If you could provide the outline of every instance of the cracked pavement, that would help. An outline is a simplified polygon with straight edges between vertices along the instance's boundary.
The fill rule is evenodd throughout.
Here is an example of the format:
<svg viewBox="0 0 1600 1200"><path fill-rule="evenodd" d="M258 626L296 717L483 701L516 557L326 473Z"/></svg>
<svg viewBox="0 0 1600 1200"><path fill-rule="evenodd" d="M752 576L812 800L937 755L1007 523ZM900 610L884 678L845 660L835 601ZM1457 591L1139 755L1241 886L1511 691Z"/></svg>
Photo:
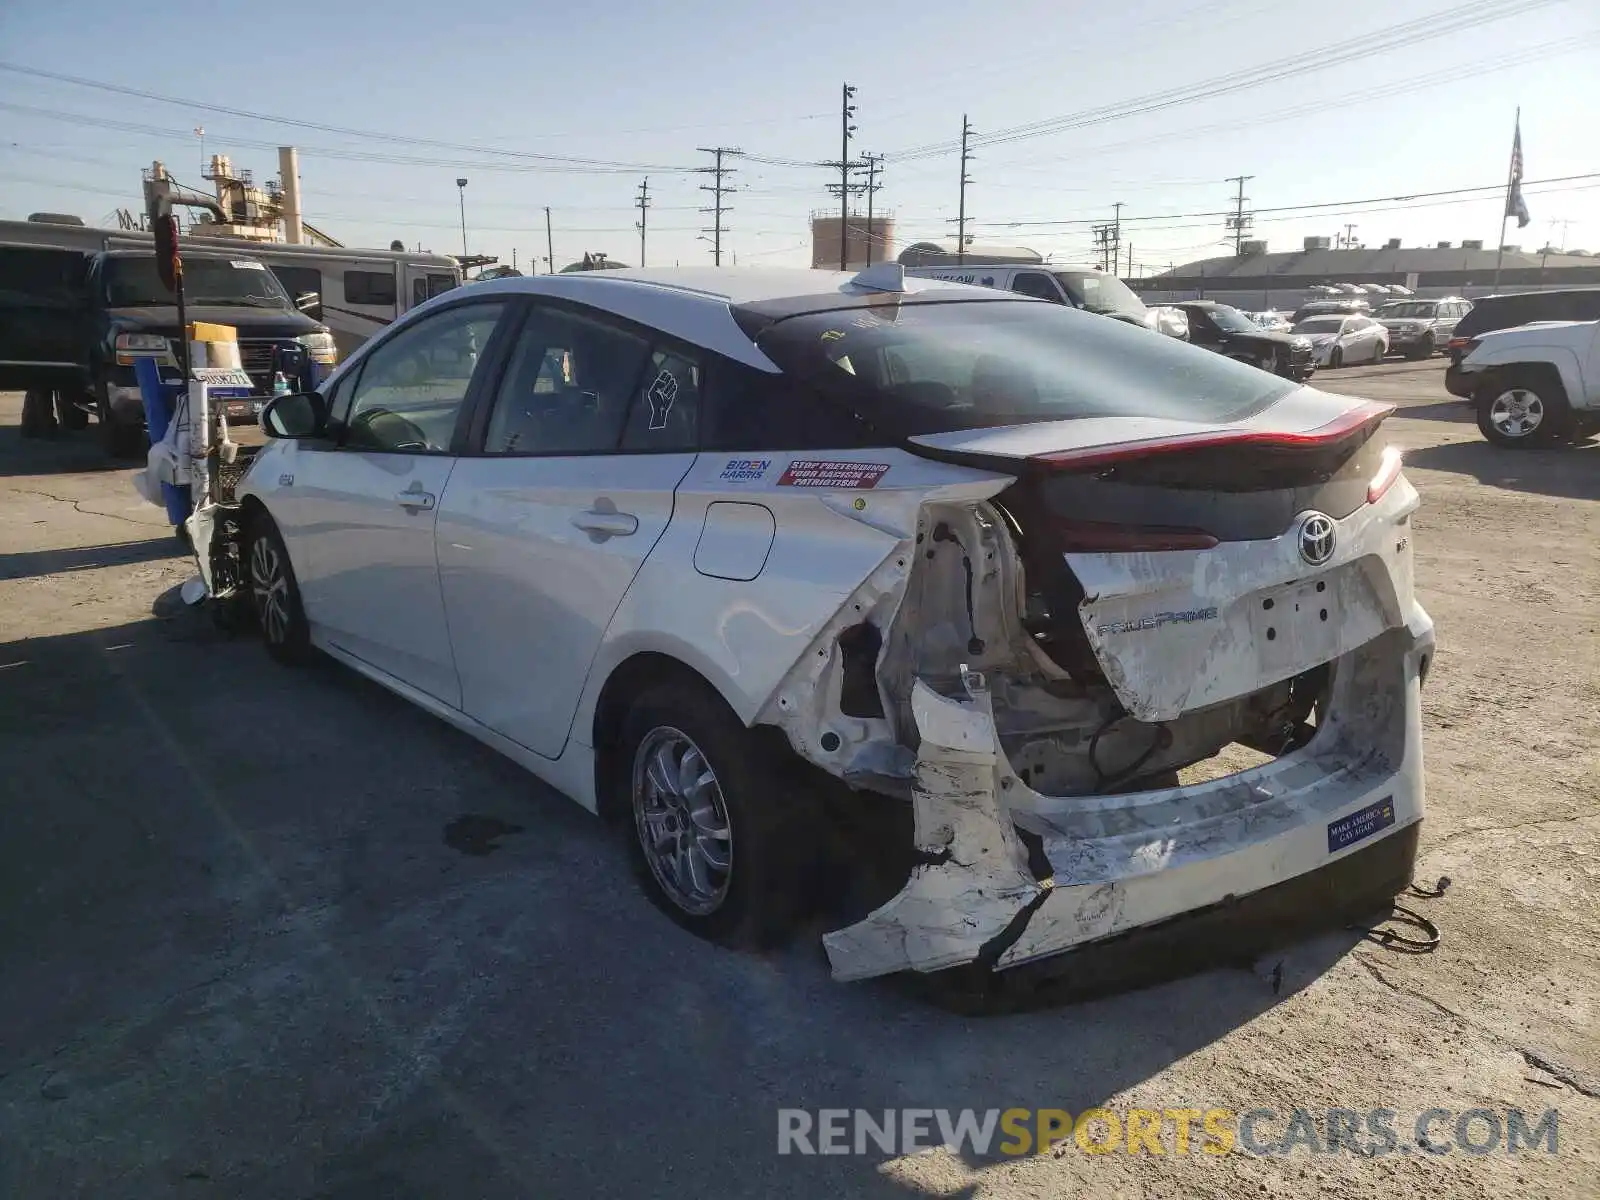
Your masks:
<svg viewBox="0 0 1600 1200"><path fill-rule="evenodd" d="M1350 934L1304 943L1259 964L1069 1008L980 1021L932 1010L895 982L833 985L816 938L764 958L718 951L681 934L635 892L620 849L594 819L469 739L331 664L290 672L179 604L175 589L191 573L162 518L101 455L91 428L45 444L17 439L18 396L0 394L0 749L6 822L0 857L0 1195L25 1199L218 1196L234 1200L496 1200L534 1196L1207 1197L1594 1197L1600 1187L1600 449L1493 452L1442 389L1437 361L1319 373L1317 385L1404 405L1392 426L1425 502L1416 520L1418 591L1438 625L1438 656L1423 697L1429 792L1418 883L1452 879L1442 897L1407 900L1443 937L1434 954L1401 954ZM775 1153L778 1108L1085 1108L1489 1109L1560 1110L1558 1154L1086 1155L1070 1143L1021 1160L940 1150L906 1157L781 1157ZM450 834L465 820L500 830L490 854Z"/></svg>

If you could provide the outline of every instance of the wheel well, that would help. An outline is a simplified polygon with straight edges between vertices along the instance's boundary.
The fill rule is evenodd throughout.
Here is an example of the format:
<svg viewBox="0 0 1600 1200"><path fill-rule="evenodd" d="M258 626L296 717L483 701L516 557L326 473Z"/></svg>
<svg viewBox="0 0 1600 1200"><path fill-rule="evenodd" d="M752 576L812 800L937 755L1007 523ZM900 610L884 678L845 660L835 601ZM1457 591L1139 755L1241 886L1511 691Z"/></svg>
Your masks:
<svg viewBox="0 0 1600 1200"><path fill-rule="evenodd" d="M243 524L247 526L260 519L271 520L270 514L263 502L253 495L246 495L239 501L239 507L244 519Z"/></svg>
<svg viewBox="0 0 1600 1200"><path fill-rule="evenodd" d="M1565 399L1565 392L1559 371L1553 364L1535 362L1531 363L1512 363L1494 366L1485 370L1479 392L1504 387L1524 380L1529 386L1553 389L1552 398Z"/></svg>
<svg viewBox="0 0 1600 1200"><path fill-rule="evenodd" d="M702 689L722 700L720 692L699 672L671 656L655 652L641 652L630 657L615 667L603 686L596 705L592 731L595 769L595 791L599 814L608 820L625 812L625 800L613 785L610 771L628 707L635 697L648 688L665 682L679 682Z"/></svg>

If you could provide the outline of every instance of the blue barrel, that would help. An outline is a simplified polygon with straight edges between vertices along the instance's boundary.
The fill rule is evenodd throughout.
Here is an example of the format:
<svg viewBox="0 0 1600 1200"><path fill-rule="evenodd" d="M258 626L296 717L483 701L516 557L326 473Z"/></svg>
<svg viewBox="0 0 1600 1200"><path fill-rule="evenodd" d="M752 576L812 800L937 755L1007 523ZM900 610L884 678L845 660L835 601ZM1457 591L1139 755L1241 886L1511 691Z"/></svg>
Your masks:
<svg viewBox="0 0 1600 1200"><path fill-rule="evenodd" d="M140 389L150 439L153 444L164 439L179 397L185 391L182 383L166 383L161 380L159 366L152 357L135 358L134 369ZM192 511L191 493L189 487L162 482L161 489L169 522L175 526L180 526Z"/></svg>

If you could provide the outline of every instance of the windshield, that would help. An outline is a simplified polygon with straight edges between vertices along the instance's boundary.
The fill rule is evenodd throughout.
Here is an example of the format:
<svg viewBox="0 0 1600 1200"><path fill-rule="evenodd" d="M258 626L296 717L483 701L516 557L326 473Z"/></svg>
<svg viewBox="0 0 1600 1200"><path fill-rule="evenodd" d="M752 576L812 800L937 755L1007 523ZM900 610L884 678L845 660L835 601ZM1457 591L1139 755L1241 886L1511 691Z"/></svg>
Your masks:
<svg viewBox="0 0 1600 1200"><path fill-rule="evenodd" d="M896 437L1040 421L1102 416L1155 417L1197 422L1231 421L1292 391L1296 384L1188 344L1123 322L1103 320L1066 307L1007 301L877 305L804 315L777 322L761 334L757 344L787 373L846 403L862 417Z"/></svg>
<svg viewBox="0 0 1600 1200"><path fill-rule="evenodd" d="M1432 303L1412 301L1384 304L1377 315L1383 318L1432 318L1436 316L1436 305Z"/></svg>
<svg viewBox="0 0 1600 1200"><path fill-rule="evenodd" d="M1147 310L1140 298L1119 279L1111 275L1077 271L1058 271L1053 274L1077 305L1091 312L1102 314L1123 314L1143 318Z"/></svg>
<svg viewBox="0 0 1600 1200"><path fill-rule="evenodd" d="M1307 318L1294 326L1293 332L1299 334L1331 334L1338 333L1342 327L1345 318L1334 316L1324 316Z"/></svg>
<svg viewBox="0 0 1600 1200"><path fill-rule="evenodd" d="M1205 310L1217 326L1225 332L1246 333L1259 332L1259 327L1239 310L1227 305L1218 305L1212 308Z"/></svg>
<svg viewBox="0 0 1600 1200"><path fill-rule="evenodd" d="M261 263L242 259L184 258L183 265L185 299L188 304L238 305L279 309L292 309L289 298L275 277ZM176 303L174 294L166 289L158 276L155 258L119 257L105 260L104 279L108 307L170 306Z"/></svg>

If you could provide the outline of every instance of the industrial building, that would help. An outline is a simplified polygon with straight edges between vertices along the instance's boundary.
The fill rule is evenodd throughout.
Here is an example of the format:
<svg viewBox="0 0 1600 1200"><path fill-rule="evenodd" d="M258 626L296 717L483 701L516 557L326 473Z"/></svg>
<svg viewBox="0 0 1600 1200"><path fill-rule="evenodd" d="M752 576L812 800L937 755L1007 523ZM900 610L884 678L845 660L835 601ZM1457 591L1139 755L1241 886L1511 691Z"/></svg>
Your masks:
<svg viewBox="0 0 1600 1200"><path fill-rule="evenodd" d="M870 219L864 214L852 212L844 222L845 269L857 270L873 263L893 261L894 216L892 212L874 213ZM811 266L815 268L840 270L841 232L841 218L838 211L817 210L812 212L810 219L812 242Z"/></svg>
<svg viewBox="0 0 1600 1200"><path fill-rule="evenodd" d="M1498 291L1600 284L1600 258L1581 252L1525 252L1521 246L1506 244L1503 254L1479 241L1441 242L1429 247L1403 248L1397 238L1380 248L1333 248L1328 238L1306 238L1300 251L1268 252L1266 242L1245 242L1244 252L1190 262L1157 275L1128 281L1149 304L1199 298L1214 299L1249 309L1293 307L1317 284L1399 284L1423 296L1444 295L1482 296L1496 290L1496 262L1499 258Z"/></svg>

